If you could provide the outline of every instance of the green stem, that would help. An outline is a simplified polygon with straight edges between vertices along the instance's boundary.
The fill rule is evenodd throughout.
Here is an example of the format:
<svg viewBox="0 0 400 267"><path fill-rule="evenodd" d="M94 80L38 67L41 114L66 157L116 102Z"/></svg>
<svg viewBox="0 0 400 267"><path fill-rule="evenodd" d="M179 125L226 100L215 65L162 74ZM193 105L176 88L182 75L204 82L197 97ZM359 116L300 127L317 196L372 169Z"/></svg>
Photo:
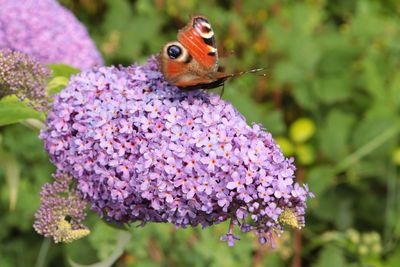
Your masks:
<svg viewBox="0 0 400 267"><path fill-rule="evenodd" d="M394 243L393 234L395 226L394 226L392 221L397 221L397 216L398 214L396 209L397 207L397 201L396 199L398 195L398 191L397 174L396 166L394 164L390 164L388 168L387 183L387 191L385 217L383 233L383 250L388 251L393 248ZM393 220L392 216L396 216L394 220Z"/></svg>
<svg viewBox="0 0 400 267"><path fill-rule="evenodd" d="M39 130L46 129L46 125L41 121L37 119L27 119L21 123L29 127L34 128Z"/></svg>
<svg viewBox="0 0 400 267"><path fill-rule="evenodd" d="M369 154L380 146L388 140L396 135L399 131L399 127L397 125L387 129L379 135L372 139L367 143L353 153L346 157L335 166L334 171L335 174L338 174L348 169L352 165L359 161L364 157Z"/></svg>
<svg viewBox="0 0 400 267"><path fill-rule="evenodd" d="M40 249L39 254L36 261L35 267L45 267L45 263L48 252L50 245L50 238L44 238Z"/></svg>

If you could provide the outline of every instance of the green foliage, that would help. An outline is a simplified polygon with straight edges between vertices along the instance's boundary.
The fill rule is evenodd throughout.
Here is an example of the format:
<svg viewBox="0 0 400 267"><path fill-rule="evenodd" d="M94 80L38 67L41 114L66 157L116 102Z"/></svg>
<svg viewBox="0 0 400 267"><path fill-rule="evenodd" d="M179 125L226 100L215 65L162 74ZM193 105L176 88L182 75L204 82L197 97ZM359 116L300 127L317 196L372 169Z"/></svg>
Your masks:
<svg viewBox="0 0 400 267"><path fill-rule="evenodd" d="M73 75L79 73L79 70L67 65L63 64L49 64L48 66L52 71L52 75L47 84L46 89L50 95L52 95L57 93L61 90L67 86L69 78Z"/></svg>
<svg viewBox="0 0 400 267"><path fill-rule="evenodd" d="M7 96L0 99L0 126L16 123L32 118L37 119L44 121L45 118L44 115L37 111L29 105L27 100L22 102L18 100L17 96Z"/></svg>
<svg viewBox="0 0 400 267"><path fill-rule="evenodd" d="M32 125L28 119L44 120L45 116L10 96L0 101L0 219L0 266L68 266L72 262L79 264L107 263L116 259L115 266L288 266L300 256L303 266L325 267L336 266L398 266L400 262L400 249L397 245L400 238L399 132L400 128L400 2L393 0L336 1L318 0L286 1L273 0L223 1L167 0L163 1L95 0L82 1L62 0L87 26L108 64L129 64L143 61L149 56L157 53L165 42L176 39L177 30L185 24L191 14L205 14L212 23L220 55L222 64L230 71L239 71L257 67L265 67L266 76L248 75L226 82L223 97L233 103L249 122L261 123L272 133L287 155L296 157L298 180L308 183L316 198L310 201L306 226L302 233L302 246L293 246L296 235L280 237L276 251L260 246L250 237L244 235L233 249L218 240L228 226L223 224L207 229L177 229L165 224L151 224L137 228L133 224L128 230L131 236L129 241L120 237L121 230L99 221L96 214L89 215L89 223L92 233L89 237L69 245L53 245L32 231L33 213L38 207L40 186L50 180L54 167L49 163L36 129L27 127ZM50 94L56 93L66 86L69 77L78 71L64 65L53 65L53 75L47 87Z"/></svg>
<svg viewBox="0 0 400 267"><path fill-rule="evenodd" d="M21 101L15 96L7 96L0 99L0 126L12 124L25 121L31 119L35 119L44 122L45 120L45 114L36 110L30 105L28 100ZM71 75L78 73L78 70L66 65L62 64L53 64L49 66L52 71L52 76L49 80L46 88L50 96L57 93L68 84L68 80Z"/></svg>

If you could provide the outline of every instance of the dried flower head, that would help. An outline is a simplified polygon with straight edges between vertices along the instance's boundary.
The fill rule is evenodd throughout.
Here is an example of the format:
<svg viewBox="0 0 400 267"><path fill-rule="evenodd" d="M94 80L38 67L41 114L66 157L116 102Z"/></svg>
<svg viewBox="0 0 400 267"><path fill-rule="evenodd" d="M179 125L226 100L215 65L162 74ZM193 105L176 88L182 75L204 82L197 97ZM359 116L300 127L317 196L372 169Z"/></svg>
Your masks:
<svg viewBox="0 0 400 267"><path fill-rule="evenodd" d="M89 35L86 29L74 16L71 12L63 7L55 0L0 0L0 48L8 48L26 53L33 56L42 63L65 63L81 69L86 69L96 65L102 65L103 61L99 53Z"/></svg>
<svg viewBox="0 0 400 267"><path fill-rule="evenodd" d="M41 109L47 107L45 84L50 75L50 70L33 59L28 55L16 51L12 51L8 49L0 49L0 98L5 96L14 94L18 96L20 100L27 98L30 100L34 107Z"/></svg>
<svg viewBox="0 0 400 267"><path fill-rule="evenodd" d="M217 96L200 91L183 92L165 82L154 58L143 65L124 68L104 67L74 76L65 90L56 96L53 111L49 113L46 129L41 134L50 157L59 170L70 174L77 180L77 189L99 214L108 220L122 223L135 222L169 222L181 227L201 225L205 227L228 220L232 221L228 233L223 239L231 245L239 238L233 234L236 225L243 232L253 231L259 236L260 242L273 241L274 233L281 231L283 227L278 219L282 212L290 209L301 225L303 223L307 197L311 195L306 188L295 183L293 159L286 159L270 134L257 125L249 126L242 115L229 103Z"/></svg>
<svg viewBox="0 0 400 267"><path fill-rule="evenodd" d="M84 211L86 204L74 189L70 189L72 178L68 175L59 173L54 176L56 180L51 184L49 183L44 185L41 192L41 205L35 216L34 229L39 233L47 237L53 237L55 242L70 242L88 235L90 232L82 223L86 216Z"/></svg>

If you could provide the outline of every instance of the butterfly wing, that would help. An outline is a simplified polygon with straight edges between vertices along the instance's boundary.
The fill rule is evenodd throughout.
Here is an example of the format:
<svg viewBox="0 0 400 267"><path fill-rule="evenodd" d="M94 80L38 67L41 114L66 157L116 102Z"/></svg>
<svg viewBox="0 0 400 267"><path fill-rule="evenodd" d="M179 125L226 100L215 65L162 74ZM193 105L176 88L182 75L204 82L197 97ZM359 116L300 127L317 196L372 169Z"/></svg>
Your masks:
<svg viewBox="0 0 400 267"><path fill-rule="evenodd" d="M245 74L252 73L256 73L264 70L264 68L260 68L256 69L251 69L251 70L234 73L216 72L211 73L206 77L200 77L186 82L182 81L177 83L176 85L180 87L181 89L191 91L189 90L206 89L210 89L218 87L223 85L226 80L232 78L244 75ZM262 76L266 76L266 74L261 74Z"/></svg>
<svg viewBox="0 0 400 267"><path fill-rule="evenodd" d="M214 82L216 78L214 77L218 67L217 49L215 47L215 43L214 34L210 25L205 17L199 16L194 16L186 26L178 32L178 41L170 42L164 46L159 56L161 70L166 80L171 84L180 87L195 85L199 83L205 84Z"/></svg>
<svg viewBox="0 0 400 267"><path fill-rule="evenodd" d="M183 29L179 30L178 35L178 41L188 50L194 61L198 63L199 67L206 72L215 72L218 67L218 58L217 51L215 43L214 33L212 29L210 24L206 18L201 16L194 16L191 20Z"/></svg>
<svg viewBox="0 0 400 267"><path fill-rule="evenodd" d="M218 87L223 85L225 81L226 80L232 76L231 74L227 74L222 72L213 72L215 73L210 73L210 77L200 77L186 81L180 81L176 83L176 86L183 90L190 91L200 89L210 89Z"/></svg>
<svg viewBox="0 0 400 267"><path fill-rule="evenodd" d="M178 42L170 42L165 45L162 49L158 57L158 60L161 71L163 73L165 80L174 85L180 78L184 76L187 71L187 65L186 61L189 56L186 49ZM173 46L181 47L182 55L176 58L171 58L168 54L168 49Z"/></svg>

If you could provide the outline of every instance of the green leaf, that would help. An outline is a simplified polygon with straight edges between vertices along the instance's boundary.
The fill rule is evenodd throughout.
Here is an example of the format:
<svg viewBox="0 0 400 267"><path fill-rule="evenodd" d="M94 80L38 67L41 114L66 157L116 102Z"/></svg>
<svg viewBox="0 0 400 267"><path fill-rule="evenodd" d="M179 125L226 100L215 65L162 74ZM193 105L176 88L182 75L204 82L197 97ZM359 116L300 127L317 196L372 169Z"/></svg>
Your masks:
<svg viewBox="0 0 400 267"><path fill-rule="evenodd" d="M30 118L37 119L42 121L46 120L44 114L36 110L28 104L27 100L23 101L19 101L16 96L8 96L0 99L0 126L16 123L23 121Z"/></svg>
<svg viewBox="0 0 400 267"><path fill-rule="evenodd" d="M68 85L69 80L67 77L59 76L58 76L51 79L50 79L46 86L46 90L48 91L50 95L53 95L59 92L63 89Z"/></svg>
<svg viewBox="0 0 400 267"><path fill-rule="evenodd" d="M314 136L316 128L315 126L315 122L308 118L304 117L298 119L292 123L289 129L289 135L292 141L296 143L304 143Z"/></svg>
<svg viewBox="0 0 400 267"><path fill-rule="evenodd" d="M383 79L385 78L378 70L377 62L373 62L375 61L369 57L364 59L362 63L363 67L363 79L364 83L362 88L368 92L375 100L380 100L384 99L387 94L384 83Z"/></svg>
<svg viewBox="0 0 400 267"><path fill-rule="evenodd" d="M50 95L53 95L59 92L67 86L70 78L71 76L80 72L80 70L68 65L64 64L51 64L47 66L53 71L52 74L52 78L50 78L46 86L46 90L48 91Z"/></svg>
<svg viewBox="0 0 400 267"><path fill-rule="evenodd" d="M326 165L322 165L320 166L314 167L307 175L307 180L306 180L309 185L310 189L310 191L314 193L316 197L317 198L323 195L324 191L328 189L330 186L334 184L335 174L334 176L333 168L330 166Z"/></svg>
<svg viewBox="0 0 400 267"><path fill-rule="evenodd" d="M389 267L397 266L399 264L400 260L400 249L397 245L397 248L388 258L384 265L384 266Z"/></svg>
<svg viewBox="0 0 400 267"><path fill-rule="evenodd" d="M324 247L322 251L319 254L316 264L311 265L314 267L336 267L341 266L339 267L344 267L347 265L343 250L337 247L332 245L327 245L329 246Z"/></svg>
<svg viewBox="0 0 400 267"><path fill-rule="evenodd" d="M115 244L117 241L118 233L122 230L118 230L111 226L100 220L95 226L92 230L90 235L88 237L89 242L90 242L97 253L98 258L101 260L105 260L111 255L115 248Z"/></svg>
<svg viewBox="0 0 400 267"><path fill-rule="evenodd" d="M117 63L121 63L121 59L123 59L122 63L130 64L134 61L137 61L143 55L142 50L155 52L160 49L160 44L167 40L155 41L163 37L160 33L163 21L162 19L164 13L159 13L154 9L151 10L151 14L148 14L149 10L143 14L133 13L129 1L125 0L115 1L107 0L108 11L104 16L104 20L101 26L102 30L106 33L105 44L103 45L106 56L111 56L119 59ZM152 19L148 20L151 15Z"/></svg>
<svg viewBox="0 0 400 267"><path fill-rule="evenodd" d="M324 155L334 162L338 160L347 154L350 149L349 142L351 131L356 119L353 114L336 109L332 109L326 118L318 136L320 148Z"/></svg>
<svg viewBox="0 0 400 267"><path fill-rule="evenodd" d="M394 145L396 134L399 130L399 126L396 124L396 120L391 117L376 116L378 117L369 117L364 119L359 122L355 129L353 133L352 140L353 144L356 149L360 149L363 147L370 147L370 148L365 155L374 156L378 157L379 156L388 153Z"/></svg>
<svg viewBox="0 0 400 267"><path fill-rule="evenodd" d="M52 77L56 77L60 76L68 78L72 75L76 74L80 72L80 70L69 65L63 64L50 64L46 65L52 70Z"/></svg>
<svg viewBox="0 0 400 267"><path fill-rule="evenodd" d="M346 170L365 157L378 156L381 152L385 153L393 147L390 143L394 142L396 136L400 131L399 126L395 124L382 129L382 132L377 133L376 131L372 131L374 135L373 137L355 151L341 160L335 167L335 173L337 174L341 172ZM363 131L359 130L358 134L361 135ZM357 136L357 133L354 135Z"/></svg>
<svg viewBox="0 0 400 267"><path fill-rule="evenodd" d="M16 159L13 155L0 150L0 166L5 170L5 174L8 185L9 203L9 209L14 212L16 205L18 193L18 189L20 178L20 167Z"/></svg>
<svg viewBox="0 0 400 267"><path fill-rule="evenodd" d="M333 213L335 214L334 221L336 228L340 230L344 230L348 228L352 225L354 218L354 214L352 209L353 204L352 201L353 200L348 197L344 198L343 198L336 202L336 211Z"/></svg>
<svg viewBox="0 0 400 267"><path fill-rule="evenodd" d="M348 75L338 75L334 77L324 77L316 79L313 83L313 90L318 99L323 103L330 104L346 100L350 97L352 92Z"/></svg>
<svg viewBox="0 0 400 267"><path fill-rule="evenodd" d="M303 108L309 110L317 110L318 106L318 101L314 91L309 86L305 86L301 85L296 87L292 89L292 92L293 96L298 104Z"/></svg>
<svg viewBox="0 0 400 267"><path fill-rule="evenodd" d="M45 267L46 265L46 258L52 241L51 238L47 237L48 238L43 238L43 239L38 256L37 257L35 267Z"/></svg>
<svg viewBox="0 0 400 267"><path fill-rule="evenodd" d="M274 75L279 82L283 84L286 83L293 84L291 85L295 86L302 83L305 79L303 70L297 67L293 64L293 62L286 60L288 61L280 61L276 66L274 70Z"/></svg>
<svg viewBox="0 0 400 267"><path fill-rule="evenodd" d="M359 52L357 48L336 32L332 31L331 26L329 26L330 31L327 31L324 36L320 36L318 40L323 50L323 54L318 65L318 70L317 77L334 77L341 76L349 71L349 67L352 67L353 61L357 56ZM348 68L344 68L343 66L348 66Z"/></svg>
<svg viewBox="0 0 400 267"><path fill-rule="evenodd" d="M286 129L286 125L285 125L282 112L277 110L268 110L262 118L263 124L266 129L274 135L280 135L284 133Z"/></svg>
<svg viewBox="0 0 400 267"><path fill-rule="evenodd" d="M117 238L117 242L114 250L112 254L107 258L100 262L88 265L82 265L75 262L71 259L70 258L68 259L69 263L72 267L111 267L119 258L123 253L126 245L127 245L131 237L130 233L126 231L119 231Z"/></svg>
<svg viewBox="0 0 400 267"><path fill-rule="evenodd" d="M250 97L249 93L242 89L246 86L245 82L241 81L243 82L231 83L228 88L225 88L224 97L232 103L238 110L240 112L246 117L248 123L256 122L257 123L262 123L262 120L264 111L262 106L255 103L253 99ZM268 125L265 126L268 127Z"/></svg>
<svg viewBox="0 0 400 267"><path fill-rule="evenodd" d="M394 75L393 79L390 81L389 90L389 98L397 109L398 108L400 107L400 71L397 71Z"/></svg>
<svg viewBox="0 0 400 267"><path fill-rule="evenodd" d="M295 148L296 159L300 164L305 165L309 165L315 162L316 156L315 150L313 145L308 144L297 144Z"/></svg>

